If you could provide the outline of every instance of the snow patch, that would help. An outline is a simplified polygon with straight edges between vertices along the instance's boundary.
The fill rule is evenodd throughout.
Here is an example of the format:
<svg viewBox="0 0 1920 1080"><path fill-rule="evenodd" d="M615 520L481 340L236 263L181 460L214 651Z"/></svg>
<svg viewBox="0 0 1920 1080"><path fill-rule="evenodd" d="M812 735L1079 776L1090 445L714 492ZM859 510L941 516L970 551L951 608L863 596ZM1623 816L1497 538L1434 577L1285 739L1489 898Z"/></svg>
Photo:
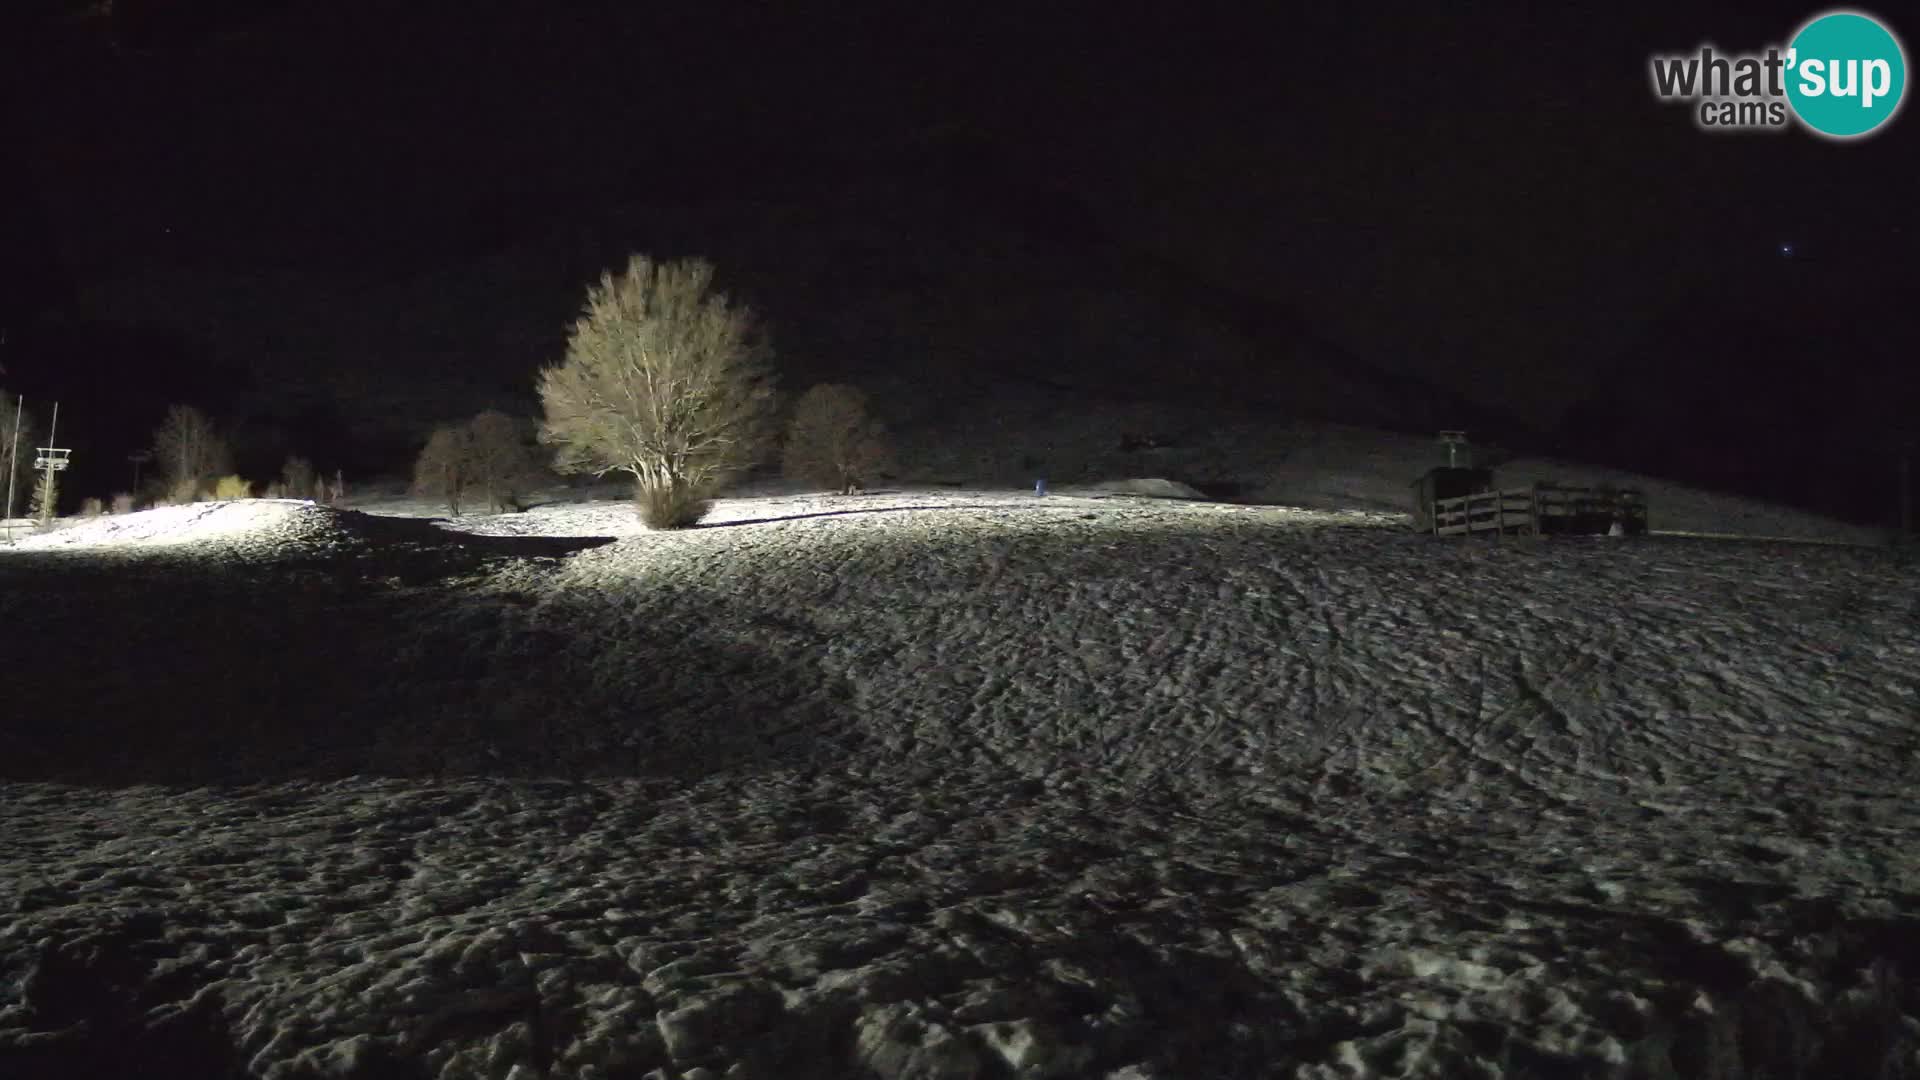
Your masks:
<svg viewBox="0 0 1920 1080"><path fill-rule="evenodd" d="M1192 486L1173 480L1158 478L1136 478L1105 481L1084 485L1067 485L1057 489L1064 494L1102 494L1129 495L1156 498L1194 500L1205 500L1208 496Z"/></svg>
<svg viewBox="0 0 1920 1080"><path fill-rule="evenodd" d="M842 497L788 492L725 500L699 529L648 533L625 503L549 504L522 514L431 522L290 504L205 504L73 526L72 538L0 554L0 655L31 656L0 725L0 1075L131 1075L195 1031L264 1075L670 1075L1501 1077L1553 1065L1595 1076L1694 1063L1723 1075L1893 1075L1916 1051L1911 936L1920 911L1913 768L1920 755L1920 570L1878 551L1657 537L1470 544L1411 534L1395 514L1000 492L902 491Z"/></svg>
<svg viewBox="0 0 1920 1080"><path fill-rule="evenodd" d="M308 500L250 499L158 507L138 512L85 519L64 519L56 529L21 538L15 546L22 550L128 546L165 546L289 534L325 525L329 514Z"/></svg>

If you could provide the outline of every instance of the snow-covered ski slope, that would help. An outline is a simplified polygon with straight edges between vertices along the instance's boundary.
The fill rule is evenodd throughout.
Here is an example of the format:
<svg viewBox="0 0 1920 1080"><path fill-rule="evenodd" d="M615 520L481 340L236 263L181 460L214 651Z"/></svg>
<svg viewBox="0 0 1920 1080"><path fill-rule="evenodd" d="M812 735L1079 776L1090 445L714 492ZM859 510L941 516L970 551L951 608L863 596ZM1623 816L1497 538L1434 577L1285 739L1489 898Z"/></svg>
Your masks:
<svg viewBox="0 0 1920 1080"><path fill-rule="evenodd" d="M704 528L648 534L619 503L580 503L449 524L263 501L164 510L79 524L0 553L0 647L8 672L0 769L0 1075L595 1077L1867 1077L1920 1069L1920 570L1886 549L1664 537L1446 542L1410 533L1399 515L1008 492L726 499Z"/></svg>

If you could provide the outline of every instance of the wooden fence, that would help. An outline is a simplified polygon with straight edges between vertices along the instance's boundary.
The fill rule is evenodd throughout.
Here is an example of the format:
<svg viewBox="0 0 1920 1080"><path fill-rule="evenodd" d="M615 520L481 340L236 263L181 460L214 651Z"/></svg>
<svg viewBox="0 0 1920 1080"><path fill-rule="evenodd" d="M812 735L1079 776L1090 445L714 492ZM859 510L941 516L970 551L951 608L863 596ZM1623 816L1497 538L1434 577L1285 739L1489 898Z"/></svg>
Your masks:
<svg viewBox="0 0 1920 1080"><path fill-rule="evenodd" d="M1647 508L1642 491L1565 487L1541 482L1528 488L1484 492L1434 501L1431 516L1434 535L1449 536L1483 532L1504 535L1604 534L1618 521L1626 533L1635 535L1647 532Z"/></svg>

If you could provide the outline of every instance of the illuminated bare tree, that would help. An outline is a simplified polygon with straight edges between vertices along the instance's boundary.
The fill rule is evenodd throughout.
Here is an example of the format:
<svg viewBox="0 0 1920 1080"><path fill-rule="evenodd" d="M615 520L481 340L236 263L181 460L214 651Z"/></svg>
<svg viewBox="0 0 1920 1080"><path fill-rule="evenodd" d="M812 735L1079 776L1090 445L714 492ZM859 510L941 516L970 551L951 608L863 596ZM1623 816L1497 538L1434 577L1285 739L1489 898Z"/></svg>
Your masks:
<svg viewBox="0 0 1920 1080"><path fill-rule="evenodd" d="M165 479L169 495L175 502L191 502L197 497L208 478L229 473L232 469L231 454L225 441L217 432L208 418L193 406L173 405L155 433L153 449L156 463Z"/></svg>
<svg viewBox="0 0 1920 1080"><path fill-rule="evenodd" d="M309 499L314 497L316 486L316 475L313 465L308 459L296 455L288 457L283 464L281 475L281 484L285 497L296 499Z"/></svg>
<svg viewBox="0 0 1920 1080"><path fill-rule="evenodd" d="M470 438L466 427L448 425L435 430L415 463L413 489L417 494L441 496L446 500L450 515L457 516L460 512L462 496L469 483L469 465L471 454Z"/></svg>
<svg viewBox="0 0 1920 1080"><path fill-rule="evenodd" d="M762 458L770 440L775 402L770 351L750 311L712 288L713 267L702 259L661 263L634 255L622 275L604 274L571 329L565 361L540 372L538 388L545 413L540 439L559 448L554 467L564 472L632 474L643 521L656 528L684 527L698 521L721 486Z"/></svg>
<svg viewBox="0 0 1920 1080"><path fill-rule="evenodd" d="M496 511L519 508L521 495L541 481L545 472L532 447L527 444L520 424L502 411L488 410L475 416L467 426L470 484L483 494L490 509Z"/></svg>

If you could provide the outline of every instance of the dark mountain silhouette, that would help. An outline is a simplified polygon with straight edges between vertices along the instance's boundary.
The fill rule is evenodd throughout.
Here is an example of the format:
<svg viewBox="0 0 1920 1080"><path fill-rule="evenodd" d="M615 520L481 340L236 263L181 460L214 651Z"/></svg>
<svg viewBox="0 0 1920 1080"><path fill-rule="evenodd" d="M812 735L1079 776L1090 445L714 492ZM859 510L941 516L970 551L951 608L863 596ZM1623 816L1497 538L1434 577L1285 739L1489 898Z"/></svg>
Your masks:
<svg viewBox="0 0 1920 1080"><path fill-rule="evenodd" d="M256 29L273 15L294 4L297 0L111 0L14 0L3 24L16 35L48 31L77 35L106 48L144 52L193 51L234 40Z"/></svg>
<svg viewBox="0 0 1920 1080"><path fill-rule="evenodd" d="M771 328L788 390L835 378L866 385L889 420L949 431L1022 395L1042 395L1068 411L1105 402L1175 403L1185 407L1257 410L1276 421L1316 419L1416 432L1460 426L1525 442L1524 428L1444 387L1379 370L1318 337L1301 315L1219 284L1105 234L1093 212L1060 187L1026 180L978 147L933 146L885 163L798 175L692 202L651 201L599 207L499 202L485 243L353 268L229 270L148 260L93 288L100 334L125 344L131 323L165 345L148 361L70 344L57 359L79 381L126 364L163 363L155 372L203 371L209 377L140 390L154 410L169 400L195 401L234 425L241 465L270 474L282 454L295 451L360 474L401 470L433 424L492 405L532 413L534 372L564 355L564 334L591 283L633 252L712 259L726 288L754 306ZM145 441L147 421L123 436L129 450ZM95 456L118 462L125 449L101 445Z"/></svg>
<svg viewBox="0 0 1920 1080"><path fill-rule="evenodd" d="M1920 368L1913 363L1915 336L1910 303L1889 291L1836 287L1803 267L1787 266L1743 280L1739 287L1690 296L1649 325L1637 344L1605 373L1596 392L1568 412L1558 435L1564 452L1607 463L1798 505L1863 523L1890 524L1897 497L1899 447L1920 432Z"/></svg>
<svg viewBox="0 0 1920 1080"><path fill-rule="evenodd" d="M9 366L9 349L17 349L24 331L50 311L71 301L74 287L71 272L58 253L50 228L46 203L32 181L27 161L11 160L0 166L0 332L7 340L0 343L0 369ZM25 101L0 96L0 138L10 145L18 145L17 133L24 119L23 111L31 106ZM7 50L0 46L0 64L8 61Z"/></svg>

